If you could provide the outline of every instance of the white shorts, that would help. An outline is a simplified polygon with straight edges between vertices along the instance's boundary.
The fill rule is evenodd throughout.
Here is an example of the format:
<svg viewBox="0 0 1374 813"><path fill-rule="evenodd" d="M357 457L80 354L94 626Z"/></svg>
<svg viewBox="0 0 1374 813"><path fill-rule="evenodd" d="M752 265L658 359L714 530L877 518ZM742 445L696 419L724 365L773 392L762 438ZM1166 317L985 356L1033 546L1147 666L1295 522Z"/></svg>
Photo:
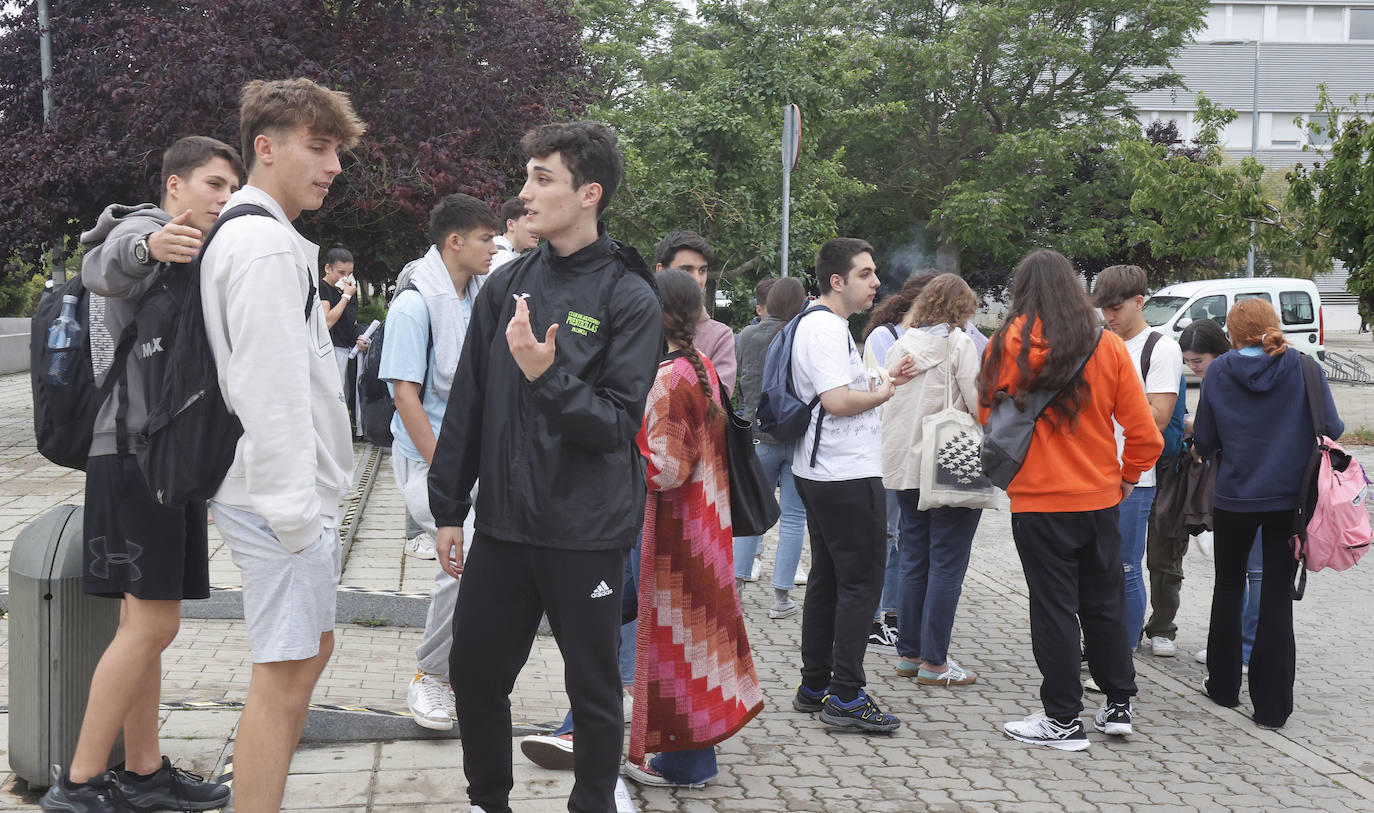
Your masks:
<svg viewBox="0 0 1374 813"><path fill-rule="evenodd" d="M335 527L324 527L318 540L294 554L281 545L264 518L254 513L215 501L211 505L214 521L241 572L243 608L253 663L307 660L319 654L320 635L334 629L338 586L341 574L341 547Z"/></svg>

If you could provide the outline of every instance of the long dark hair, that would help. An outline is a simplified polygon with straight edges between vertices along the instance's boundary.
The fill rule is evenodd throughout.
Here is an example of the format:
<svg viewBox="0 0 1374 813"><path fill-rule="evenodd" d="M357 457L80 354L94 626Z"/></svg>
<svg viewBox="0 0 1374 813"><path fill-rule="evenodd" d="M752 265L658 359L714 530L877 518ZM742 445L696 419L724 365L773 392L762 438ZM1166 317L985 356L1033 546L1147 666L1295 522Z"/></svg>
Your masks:
<svg viewBox="0 0 1374 813"><path fill-rule="evenodd" d="M921 271L913 274L907 278L897 293L891 294L879 301L872 310L868 321L863 330L861 339L866 340L873 330L885 324L899 324L910 309L916 299L928 283L936 278L936 273Z"/></svg>
<svg viewBox="0 0 1374 813"><path fill-rule="evenodd" d="M1031 391L1063 389L1052 410L1072 423L1088 399L1087 386L1082 375L1077 373L1078 362L1093 350L1098 318L1085 290L1068 259L1058 252L1043 249L1027 254L1014 271L1011 307L1004 323L990 340L986 360L977 379L981 406L992 407L1007 394L996 389L1004 359L1007 333L1018 317L1025 317L1019 325L1021 345L1015 361L1018 372L1014 398L1018 407L1024 409L1024 399ZM1030 366L1031 336L1036 326L1049 349L1042 368L1033 374Z"/></svg>
<svg viewBox="0 0 1374 813"><path fill-rule="evenodd" d="M724 415L723 409L713 396L710 381L700 355L693 344L701 308L701 290L688 273L675 269L666 269L656 274L661 297L664 334L665 338L683 347L686 357L696 372L701 390L707 401L707 416L711 420Z"/></svg>

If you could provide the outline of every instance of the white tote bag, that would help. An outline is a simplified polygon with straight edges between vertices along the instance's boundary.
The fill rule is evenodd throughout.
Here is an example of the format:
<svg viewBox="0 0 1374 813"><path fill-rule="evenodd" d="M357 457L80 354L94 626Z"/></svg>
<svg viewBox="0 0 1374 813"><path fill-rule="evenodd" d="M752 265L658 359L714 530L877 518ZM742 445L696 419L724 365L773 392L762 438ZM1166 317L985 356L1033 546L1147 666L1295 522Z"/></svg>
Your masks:
<svg viewBox="0 0 1374 813"><path fill-rule="evenodd" d="M996 508L1000 503L999 491L983 473L980 457L980 445L983 435L982 428L972 415L953 406L953 385L951 371L953 363L953 342L951 337L948 356L945 363L945 408L922 419L922 446L921 479L918 508L923 511L939 507L955 507L985 509Z"/></svg>

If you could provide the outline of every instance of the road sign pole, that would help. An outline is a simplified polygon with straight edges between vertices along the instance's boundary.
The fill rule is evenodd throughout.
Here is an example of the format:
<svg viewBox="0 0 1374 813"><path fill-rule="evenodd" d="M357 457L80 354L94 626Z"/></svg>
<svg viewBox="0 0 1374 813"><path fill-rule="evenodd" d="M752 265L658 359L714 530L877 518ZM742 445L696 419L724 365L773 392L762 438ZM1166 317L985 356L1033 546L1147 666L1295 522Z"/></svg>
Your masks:
<svg viewBox="0 0 1374 813"><path fill-rule="evenodd" d="M801 131L801 120L799 107L794 104L784 106L784 116L782 140L782 159L783 165L782 206L781 273L783 277L788 276L790 218L790 175L798 160Z"/></svg>

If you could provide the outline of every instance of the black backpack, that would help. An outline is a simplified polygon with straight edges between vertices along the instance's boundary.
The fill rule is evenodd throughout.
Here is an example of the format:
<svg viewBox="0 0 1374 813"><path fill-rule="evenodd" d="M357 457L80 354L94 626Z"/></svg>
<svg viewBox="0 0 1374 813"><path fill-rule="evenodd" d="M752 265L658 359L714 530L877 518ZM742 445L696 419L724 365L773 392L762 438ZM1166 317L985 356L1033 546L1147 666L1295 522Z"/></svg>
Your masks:
<svg viewBox="0 0 1374 813"><path fill-rule="evenodd" d="M379 376L385 333L384 323L374 331L368 348L363 356L359 387L360 395L358 407L361 413L362 432L365 440L380 447L390 448L394 441L390 426L395 412L394 400L385 382ZM394 295L392 301L405 291L418 291L413 283L409 283ZM433 329L431 324L428 346L425 358L428 364L429 350L433 345ZM426 380L430 372L426 369Z"/></svg>
<svg viewBox="0 0 1374 813"><path fill-rule="evenodd" d="M102 386L96 386L90 346L89 294L78 274L63 285L48 292L42 297L31 323L31 377L35 436L39 452L51 462L64 467L85 470L93 437L94 424L100 408L122 376L132 335L121 336L112 365ZM74 354L70 370L71 380L68 385L57 385L47 376L53 352L47 346L47 332L61 314L63 299L67 294L78 297L77 318L84 329L72 348Z"/></svg>
<svg viewBox="0 0 1374 813"><path fill-rule="evenodd" d="M174 505L211 498L219 488L233 461L237 443L243 432L240 420L228 410L220 390L216 363L206 331L201 296L201 260L222 225L244 215L273 216L259 205L243 204L222 215L206 237L196 258L189 264L162 275L142 299L136 317L135 362L143 365L149 416L136 457L152 494L161 504ZM316 290L311 279L304 313L307 322L315 305Z"/></svg>

